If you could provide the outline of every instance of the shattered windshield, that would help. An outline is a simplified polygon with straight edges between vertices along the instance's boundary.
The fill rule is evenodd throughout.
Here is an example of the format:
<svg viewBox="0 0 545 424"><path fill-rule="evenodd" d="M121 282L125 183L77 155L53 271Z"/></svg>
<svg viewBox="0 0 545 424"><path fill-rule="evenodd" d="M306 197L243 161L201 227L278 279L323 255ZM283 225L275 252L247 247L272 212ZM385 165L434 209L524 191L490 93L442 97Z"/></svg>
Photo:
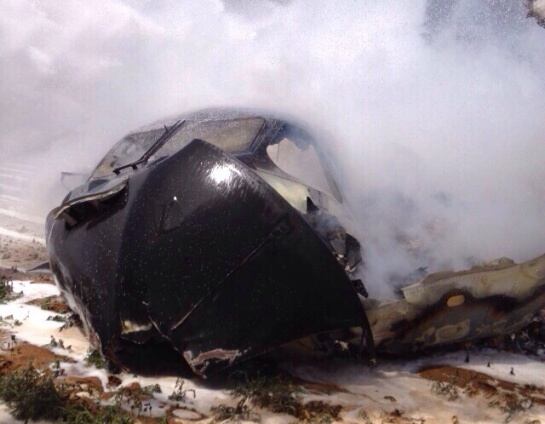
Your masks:
<svg viewBox="0 0 545 424"><path fill-rule="evenodd" d="M267 146L266 152L271 161L283 172L293 177L299 182L307 186L328 194L332 195L339 200L341 196L334 182L325 169L319 154L309 137L300 132L288 127L288 130L284 132L276 143Z"/></svg>
<svg viewBox="0 0 545 424"><path fill-rule="evenodd" d="M243 151L249 148L264 123L264 118L244 118L243 119L196 121L185 121L179 129L149 158L150 162L163 157L167 157L177 152L194 139L201 139L220 148L225 151L230 153ZM115 169L139 160L153 145L165 131L165 127L159 127L154 129L130 134L116 144L100 163L92 175L93 179L111 174Z"/></svg>
<svg viewBox="0 0 545 424"><path fill-rule="evenodd" d="M126 136L113 147L99 164L92 174L92 178L99 178L111 174L115 168L131 163L141 158L164 132L164 128L157 128L150 130L136 133L132 133Z"/></svg>
<svg viewBox="0 0 545 424"><path fill-rule="evenodd" d="M243 118L245 119L225 120L193 121L186 121L183 125L150 159L150 161L163 157L169 156L178 151L194 139L201 139L229 153L240 152L248 149L250 145L255 138L264 123L264 119L260 118Z"/></svg>

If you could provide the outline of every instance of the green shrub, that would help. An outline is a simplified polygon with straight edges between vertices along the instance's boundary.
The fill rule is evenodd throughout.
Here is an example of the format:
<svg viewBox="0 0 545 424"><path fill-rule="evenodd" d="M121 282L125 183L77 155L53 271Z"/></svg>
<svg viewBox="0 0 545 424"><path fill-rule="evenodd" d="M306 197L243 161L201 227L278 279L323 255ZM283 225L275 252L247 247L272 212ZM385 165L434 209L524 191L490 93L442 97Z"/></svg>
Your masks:
<svg viewBox="0 0 545 424"><path fill-rule="evenodd" d="M56 420L62 417L64 400L62 395L55 386L52 377L40 372L31 366L0 377L0 396L8 405L13 416L18 419L25 421L43 419Z"/></svg>

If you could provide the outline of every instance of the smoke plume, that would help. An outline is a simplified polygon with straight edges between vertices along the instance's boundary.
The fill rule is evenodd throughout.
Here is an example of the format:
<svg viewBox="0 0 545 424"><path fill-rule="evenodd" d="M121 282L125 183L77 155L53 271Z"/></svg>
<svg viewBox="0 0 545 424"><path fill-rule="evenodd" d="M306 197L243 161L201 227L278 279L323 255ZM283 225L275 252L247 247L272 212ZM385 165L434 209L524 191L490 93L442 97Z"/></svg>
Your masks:
<svg viewBox="0 0 545 424"><path fill-rule="evenodd" d="M365 246L366 281L372 295L385 296L417 270L458 269L480 261L507 255L520 261L545 252L545 31L530 17L524 1L500 0L328 1L324 0L262 1L240 0L160 1L131 0L42 2L27 0L3 0L0 18L0 163L23 161L32 165L36 175L26 189L40 214L59 202L62 192L58 187L59 171L90 170L116 139L133 128L168 115L208 106L235 105L269 108L293 115L328 135L323 141L338 165L334 170L345 192L354 220L353 230Z"/></svg>

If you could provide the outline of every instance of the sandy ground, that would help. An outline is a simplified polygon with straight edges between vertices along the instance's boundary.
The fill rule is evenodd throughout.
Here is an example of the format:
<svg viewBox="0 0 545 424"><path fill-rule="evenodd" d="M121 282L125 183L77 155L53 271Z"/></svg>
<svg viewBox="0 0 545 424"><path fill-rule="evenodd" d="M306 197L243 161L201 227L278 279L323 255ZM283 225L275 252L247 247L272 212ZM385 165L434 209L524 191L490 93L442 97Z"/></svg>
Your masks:
<svg viewBox="0 0 545 424"><path fill-rule="evenodd" d="M460 351L411 360L382 361L374 368L341 359L303 362L284 362L280 367L301 382L303 402L319 401L340 407L339 422L352 423L530 423L545 422L545 391L543 384L545 365L536 358L488 350L472 353L466 363L466 352ZM11 367L20 367L31 361L35 366L45 366L58 359L65 375L74 378L92 379L101 391L109 391L108 384L114 378L106 371L87 364L85 359L91 346L77 326L62 330L63 323L51 320L58 313L40 308L40 301L58 295L56 287L49 283L41 283L27 279L13 281L14 291L23 295L10 302L0 305L1 331L4 336L1 342L0 365ZM195 396L190 396L182 402L171 402L167 396L175 390L177 377L145 377L122 373L115 376L121 383L121 387L129 387L136 382L142 387L159 384L162 392L147 401L154 407L148 415L157 417L169 411L181 409L176 413L187 418L176 418L171 412L172 422L213 422L212 408L221 404L235 406L237 402L226 387L211 387L199 380L184 380L184 389L195 389ZM290 423L298 421L293 417L285 414L274 414L267 410L255 409L262 423ZM3 413L0 407L0 423L16 422ZM50 340L56 340L57 346L53 347Z"/></svg>

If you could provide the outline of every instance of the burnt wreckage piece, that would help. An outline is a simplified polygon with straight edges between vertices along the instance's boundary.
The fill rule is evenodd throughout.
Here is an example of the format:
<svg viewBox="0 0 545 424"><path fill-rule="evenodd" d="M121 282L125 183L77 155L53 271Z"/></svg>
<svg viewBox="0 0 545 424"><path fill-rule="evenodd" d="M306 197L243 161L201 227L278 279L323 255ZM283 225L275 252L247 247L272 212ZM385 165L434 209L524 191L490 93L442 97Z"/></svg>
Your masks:
<svg viewBox="0 0 545 424"><path fill-rule="evenodd" d="M154 125L128 135L112 148L85 184L70 192L61 205L49 213L47 224L47 244L51 266L60 287L73 310L78 313L92 342L112 364L125 368L145 369L153 355L186 364L202 377L301 337L352 327L362 327L362 346L372 353L373 341L367 318L350 274L360 261L359 243L340 226L330 211L340 206L340 193L325 168L324 156L310 135L290 123L258 113L225 110L195 112L167 125Z"/></svg>

